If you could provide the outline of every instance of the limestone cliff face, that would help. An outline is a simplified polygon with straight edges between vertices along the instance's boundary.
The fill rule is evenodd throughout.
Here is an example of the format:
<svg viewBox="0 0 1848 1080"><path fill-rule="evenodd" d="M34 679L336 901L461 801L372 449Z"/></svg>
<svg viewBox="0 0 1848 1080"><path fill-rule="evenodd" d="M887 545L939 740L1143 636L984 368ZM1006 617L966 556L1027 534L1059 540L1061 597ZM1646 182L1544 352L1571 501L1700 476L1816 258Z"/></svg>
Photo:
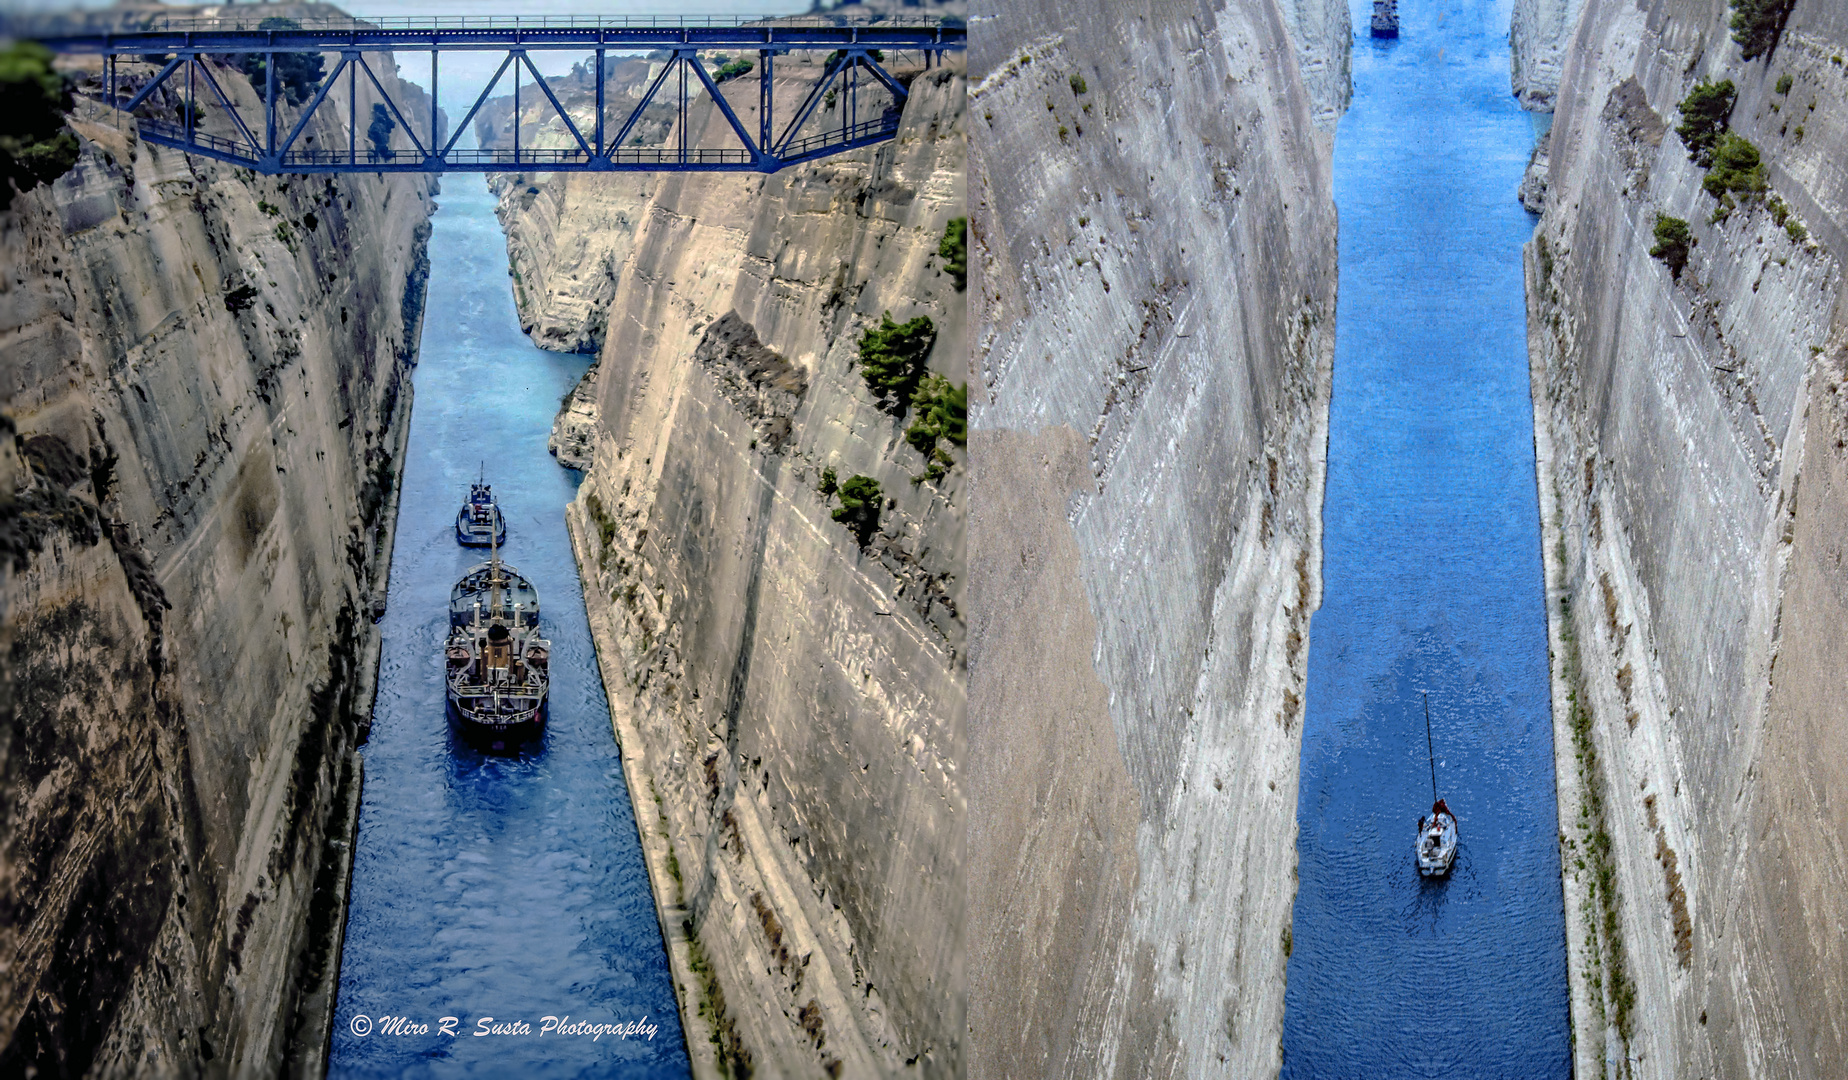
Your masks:
<svg viewBox="0 0 1848 1080"><path fill-rule="evenodd" d="M1273 1076L1278 1070L1288 927L1294 890L1295 814L1308 619L1320 595L1320 520L1336 282L1336 227L1326 146L1297 57L1343 54L1346 41L1293 43L1276 4L1109 4L1002 2L975 52L973 207L976 329L971 531L970 938L971 1076Z"/></svg>
<svg viewBox="0 0 1848 1080"><path fill-rule="evenodd" d="M430 198L423 177L265 178L140 142L106 111L84 108L71 121L84 142L79 164L56 184L21 197L0 221L0 385L9 450L0 471L7 564L0 575L8 638L0 713L0 995L0 1073L16 1075L266 1075L318 1068L337 953L346 837L359 778L353 748L368 710L375 648L367 612L394 500L396 457L411 412L408 372L419 330ZM243 77L221 68L217 79L250 106L257 101Z"/></svg>
<svg viewBox="0 0 1848 1080"><path fill-rule="evenodd" d="M1848 308L1841 270L1848 234L1848 8L1799 3L1770 59L1745 62L1727 32L1725 7L1700 0L1591 0L1565 68L1551 141L1552 193L1529 257L1530 339L1556 654L1555 689L1574 1016L1580 1076L1618 1061L1625 1076L1836 1076L1848 1054L1848 945L1842 897L1848 894L1848 712L1840 686L1848 654L1848 593L1841 562L1848 508ZM1678 103L1698 80L1727 78L1739 88L1730 126L1763 152L1770 191L1723 217L1675 133ZM1687 219L1695 242L1680 277L1650 254L1658 214Z"/></svg>
<svg viewBox="0 0 1848 1080"><path fill-rule="evenodd" d="M1561 70L1586 0L1515 0L1512 12L1510 35L1511 88L1525 109L1544 112L1552 110L1559 87Z"/></svg>
<svg viewBox="0 0 1848 1080"><path fill-rule="evenodd" d="M592 621L699 1073L750 1066L756 1076L959 1075L964 1057L961 983L963 656L963 449L943 442L953 465L937 480L904 434L916 414L894 415L875 400L855 361L863 330L924 315L936 329L929 370L965 380L966 300L936 253L949 219L964 216L964 80L953 58L951 68L900 68L911 89L897 141L761 178L682 174L658 177L638 204L634 181L587 178L533 185L568 211L506 211L511 249L553 283L571 282L587 247L575 233L626 214L633 225L606 304L607 332L597 365L565 414L579 440L560 457L589 466L572 521ZM833 517L851 476L878 481L877 524L862 541ZM778 108L793 110L821 70L822 55L779 58ZM690 113L695 143L719 146L730 131L705 100ZM726 85L745 126L755 126L756 83ZM503 189L503 208L533 193L517 184Z"/></svg>

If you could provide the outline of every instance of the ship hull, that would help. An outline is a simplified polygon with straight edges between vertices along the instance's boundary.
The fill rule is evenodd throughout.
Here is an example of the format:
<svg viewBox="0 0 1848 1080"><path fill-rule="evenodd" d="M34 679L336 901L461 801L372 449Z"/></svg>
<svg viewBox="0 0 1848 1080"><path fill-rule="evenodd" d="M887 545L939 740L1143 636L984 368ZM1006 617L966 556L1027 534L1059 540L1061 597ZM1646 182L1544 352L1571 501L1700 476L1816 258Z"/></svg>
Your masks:
<svg viewBox="0 0 1848 1080"><path fill-rule="evenodd" d="M525 719L506 721L496 718L490 719L460 705L450 696L446 702L448 718L454 729L471 745L481 749L493 751L516 751L522 744L536 741L543 737L549 713L549 703L542 703L536 713Z"/></svg>

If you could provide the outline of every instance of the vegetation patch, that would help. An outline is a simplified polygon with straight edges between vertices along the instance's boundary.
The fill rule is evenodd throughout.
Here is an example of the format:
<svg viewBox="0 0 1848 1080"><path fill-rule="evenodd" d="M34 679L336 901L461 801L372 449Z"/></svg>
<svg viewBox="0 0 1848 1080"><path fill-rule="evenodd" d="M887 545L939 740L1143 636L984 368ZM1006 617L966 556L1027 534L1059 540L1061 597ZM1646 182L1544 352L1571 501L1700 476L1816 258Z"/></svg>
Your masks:
<svg viewBox="0 0 1848 1080"><path fill-rule="evenodd" d="M1730 24L1733 38L1742 48L1743 59L1750 60L1768 54L1775 48L1795 0L1729 0L1733 13Z"/></svg>
<svg viewBox="0 0 1848 1080"><path fill-rule="evenodd" d="M1615 1025L1626 1045L1632 1037L1636 992L1624 949L1621 921L1621 903L1604 802L1604 780L1592 732L1593 721L1572 612L1571 596L1561 597L1561 638L1563 646L1563 679L1567 687L1568 721L1572 736L1581 800L1578 824L1582 837L1579 866L1588 872L1587 913L1592 930L1590 945L1594 970L1587 975L1598 990L1607 1021ZM1567 571L1563 537L1555 548L1562 577Z"/></svg>
<svg viewBox="0 0 1848 1080"><path fill-rule="evenodd" d="M817 488L818 492L824 501L833 497L839 491L839 486L837 472L831 465L822 470Z"/></svg>
<svg viewBox="0 0 1848 1080"><path fill-rule="evenodd" d="M303 105L315 92L324 74L323 54L316 52L279 52L274 54L276 89L279 97L293 105ZM226 58L245 74L259 95L266 95L269 75L264 53L247 53ZM260 30L285 30L300 29L300 23L290 18L270 17L258 24Z"/></svg>
<svg viewBox="0 0 1848 1080"><path fill-rule="evenodd" d="M35 42L19 41L0 51L0 211L10 207L15 191L23 193L63 176L76 162L80 149L76 135L65 125L65 115L73 102L66 79L52 68L52 52Z"/></svg>
<svg viewBox="0 0 1848 1080"><path fill-rule="evenodd" d="M1663 261L1676 281L1688 262L1692 240L1688 221L1667 215L1658 215L1654 228L1655 244L1650 250L1650 255Z"/></svg>
<svg viewBox="0 0 1848 1080"><path fill-rule="evenodd" d="M1787 95L1794 85L1794 80L1792 75L1786 73L1779 77L1775 85L1775 93L1782 95Z"/></svg>
<svg viewBox="0 0 1848 1080"><path fill-rule="evenodd" d="M1732 132L1727 132L1721 138L1712 156L1712 168L1702 182L1703 189L1729 206L1732 193L1748 199L1761 195L1767 188L1766 170L1757 147L1748 140Z"/></svg>
<svg viewBox="0 0 1848 1080"><path fill-rule="evenodd" d="M699 1014L708 1020L717 1063L723 1075L740 1080L746 1080L754 1074L754 1059L749 1050L744 1046L735 1021L726 1006L725 997L691 919L684 923L689 949L689 964L700 986Z"/></svg>
<svg viewBox="0 0 1848 1080"><path fill-rule="evenodd" d="M919 316L903 324L894 323L888 310L882 317L881 326L867 329L860 339L858 353L861 372L881 408L900 416L923 375L926 360L935 342L936 330L928 316Z"/></svg>
<svg viewBox="0 0 1848 1080"><path fill-rule="evenodd" d="M906 441L927 459L927 470L920 479L935 481L943 478L954 460L942 444L946 442L956 446L966 446L966 420L967 384L953 384L942 375L933 375L924 379L912 396L911 403L915 418L905 433Z"/></svg>
<svg viewBox="0 0 1848 1080"><path fill-rule="evenodd" d="M1684 120L1675 130L1694 161L1703 167L1712 167L1716 147L1726 130L1728 118L1736 100L1736 91L1731 79L1716 83L1703 82L1697 85L1678 106Z"/></svg>
<svg viewBox="0 0 1848 1080"><path fill-rule="evenodd" d="M390 144L390 137L396 125L387 107L381 103L374 103L371 108L372 115L367 134L373 160L390 161L394 156Z"/></svg>
<svg viewBox="0 0 1848 1080"><path fill-rule="evenodd" d="M1081 74L1074 72L1069 76L1069 83L1074 95L1081 95L1088 92L1088 86L1085 79Z"/></svg>
<svg viewBox="0 0 1848 1080"><path fill-rule="evenodd" d="M832 519L846 525L862 547L867 546L877 528L882 500L882 493L879 483L868 475L854 475L838 488L841 505L832 512Z"/></svg>
<svg viewBox="0 0 1848 1080"><path fill-rule="evenodd" d="M714 82L722 82L744 75L754 68L754 62L741 58L725 61L714 72Z"/></svg>
<svg viewBox="0 0 1848 1080"><path fill-rule="evenodd" d="M957 291L966 290L967 266L967 217L955 217L947 222L937 252L944 261L944 271L953 277Z"/></svg>

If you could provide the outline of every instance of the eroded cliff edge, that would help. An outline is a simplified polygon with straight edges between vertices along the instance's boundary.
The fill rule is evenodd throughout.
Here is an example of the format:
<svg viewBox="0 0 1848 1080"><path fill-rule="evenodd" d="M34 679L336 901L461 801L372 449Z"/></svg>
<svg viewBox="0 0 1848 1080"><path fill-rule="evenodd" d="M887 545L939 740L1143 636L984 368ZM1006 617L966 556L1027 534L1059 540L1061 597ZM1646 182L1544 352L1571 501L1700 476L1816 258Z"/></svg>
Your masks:
<svg viewBox="0 0 1848 1080"><path fill-rule="evenodd" d="M1280 1065L1283 988L1294 885L1297 785L1309 615L1319 603L1321 512L1337 266L1327 133L1314 120L1347 98L1328 73L1346 70L1347 18L1306 20L1273 4L1055 3L988 4L973 17L993 17L972 45L974 310L972 475L969 893L970 1072L972 1077L1275 1075ZM1295 43L1290 28L1320 25L1335 39ZM1324 57L1320 90L1305 82L1302 57Z"/></svg>
<svg viewBox="0 0 1848 1080"><path fill-rule="evenodd" d="M962 1075L962 761L965 699L962 448L941 440L950 468L938 478L905 434L917 412L882 409L857 366L861 334L883 320L929 319L936 335L927 366L959 384L966 378L966 300L939 249L950 221L964 216L965 86L958 59L927 71L890 58L910 94L896 141L763 177L683 175L522 179L499 188L522 312L541 341L568 347L586 336L543 332L546 325L606 327L597 364L560 416L561 460L588 468L570 517L593 628L698 1072L784 1076ZM853 476L878 482L878 523L861 539L834 515ZM778 58L778 111L795 106L822 70L822 54ZM725 123L704 99L689 113L696 145L724 144ZM756 84L748 79L725 88L747 128L755 123Z"/></svg>
<svg viewBox="0 0 1848 1080"><path fill-rule="evenodd" d="M1564 69L1551 143L1552 193L1528 258L1530 343L1553 645L1562 842L1578 1075L1823 1077L1837 1075L1848 1049L1848 937L1842 921L1848 886L1848 717L1840 682L1848 664L1848 584L1841 562L1848 515L1848 304L1841 265L1848 248L1848 8L1799 2L1770 54L1747 62L1729 33L1727 8L1700 0L1589 0ZM1757 146L1767 191L1753 195L1749 169L1723 205L1677 135L1678 105L1700 80L1735 83L1730 129ZM1687 222L1686 268L1656 229L1664 217Z"/></svg>
<svg viewBox="0 0 1848 1080"><path fill-rule="evenodd" d="M318 1074L334 975L361 736L377 654L368 608L386 558L424 289L430 196L424 177L266 178L140 142L108 112L81 105L72 120L82 157L60 181L18 198L0 221L0 368L10 449L0 469L0 520L6 521L4 688L0 709L0 956L0 1073L54 1075ZM218 65L216 79L254 116L257 100L244 76ZM171 119L177 100L168 94L148 106ZM155 68L124 63L123 75L145 79ZM389 58L370 58L387 79Z"/></svg>

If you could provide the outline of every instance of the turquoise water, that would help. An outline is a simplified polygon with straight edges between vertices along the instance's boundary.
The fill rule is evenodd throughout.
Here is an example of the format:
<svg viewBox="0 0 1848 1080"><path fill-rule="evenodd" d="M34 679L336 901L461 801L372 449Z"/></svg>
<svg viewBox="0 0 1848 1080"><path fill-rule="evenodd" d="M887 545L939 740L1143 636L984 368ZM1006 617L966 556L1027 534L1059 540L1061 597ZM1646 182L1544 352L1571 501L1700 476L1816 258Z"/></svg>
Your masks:
<svg viewBox="0 0 1848 1080"><path fill-rule="evenodd" d="M1299 806L1299 879L1286 993L1283 1076L1299 1080L1420 1077L1529 1080L1571 1075L1544 601L1520 252L1534 223L1514 197L1536 129L1509 94L1508 3L1402 2L1402 39L1377 43L1364 35L1371 4L1355 4L1354 100L1335 137L1334 188L1340 219L1340 283L1325 513L1324 603L1312 622ZM1421 697L1429 692L1439 791L1460 819L1461 850L1448 881L1422 882L1412 862L1416 819L1433 799Z"/></svg>
<svg viewBox="0 0 1848 1080"><path fill-rule="evenodd" d="M578 480L547 453L545 440L560 399L584 371L586 358L540 351L521 334L510 293L504 242L484 180L475 174L446 176L430 244L432 271L394 552L375 719L365 756L365 783L330 1068L332 1076L675 1076L689 1071L672 985L562 514ZM445 716L440 649L450 588L465 568L485 557L454 540L454 515L483 464L508 520L504 557L534 581L553 648L550 726L545 741L519 757L484 757L453 736ZM540 1033L547 1015L572 1023L653 1025L653 1038ZM476 1035L483 1016L498 1024L528 1024L529 1034ZM406 1017L429 1031L392 1034L388 1017ZM455 1017L455 1035L442 1033L442 1017Z"/></svg>

